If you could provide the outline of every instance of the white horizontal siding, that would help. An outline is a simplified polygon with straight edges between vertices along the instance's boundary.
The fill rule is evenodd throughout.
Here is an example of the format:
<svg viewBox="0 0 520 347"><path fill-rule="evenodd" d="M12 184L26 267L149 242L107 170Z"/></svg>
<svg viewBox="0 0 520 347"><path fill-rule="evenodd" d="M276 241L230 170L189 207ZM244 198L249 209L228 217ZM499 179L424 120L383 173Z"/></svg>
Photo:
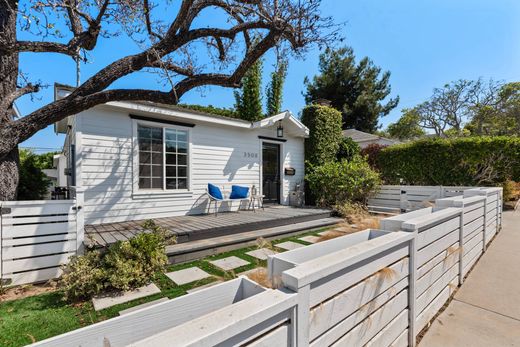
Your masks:
<svg viewBox="0 0 520 347"><path fill-rule="evenodd" d="M190 193L145 196L137 196L133 190L133 129L132 120L127 114L104 110L90 110L81 114L81 169L81 185L86 188L84 209L86 224L93 224L138 219L201 213L206 212L208 205L205 193L208 182L227 186L232 184L255 185L260 189L261 151L261 141L259 135L275 137L276 128L252 130L210 125L206 123L197 123L191 130L191 189ZM304 163L303 139L289 137L282 145L282 170L286 167L296 168L296 175L283 177L281 203L288 204L288 191L304 178ZM257 154L255 158L248 157L247 153Z"/></svg>

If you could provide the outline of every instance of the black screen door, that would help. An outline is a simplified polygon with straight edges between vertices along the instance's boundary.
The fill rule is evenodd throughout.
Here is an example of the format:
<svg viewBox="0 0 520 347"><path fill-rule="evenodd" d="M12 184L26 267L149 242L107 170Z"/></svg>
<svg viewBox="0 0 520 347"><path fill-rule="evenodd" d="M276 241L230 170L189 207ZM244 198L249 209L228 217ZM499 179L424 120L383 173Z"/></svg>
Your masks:
<svg viewBox="0 0 520 347"><path fill-rule="evenodd" d="M263 143L262 148L262 176L263 180L262 185L262 189L264 197L264 202L269 203L280 203L280 186L281 182L280 177L280 145L271 143Z"/></svg>

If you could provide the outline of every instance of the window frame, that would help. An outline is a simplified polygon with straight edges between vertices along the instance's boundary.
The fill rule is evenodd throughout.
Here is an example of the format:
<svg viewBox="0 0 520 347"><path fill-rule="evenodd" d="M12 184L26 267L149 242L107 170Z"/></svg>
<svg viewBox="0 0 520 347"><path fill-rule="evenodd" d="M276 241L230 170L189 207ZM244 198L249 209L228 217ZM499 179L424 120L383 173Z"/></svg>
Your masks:
<svg viewBox="0 0 520 347"><path fill-rule="evenodd" d="M160 195L174 195L192 193L192 132L191 134L192 127L163 123L159 121L154 121L132 119L133 126L132 147L132 169L132 186L133 196ZM149 188L139 189L139 144L138 129L139 125L149 127L162 128L163 148L162 154L163 156L162 170L163 168L163 183L162 188ZM166 189L166 145L165 138L167 129L187 131L187 189Z"/></svg>

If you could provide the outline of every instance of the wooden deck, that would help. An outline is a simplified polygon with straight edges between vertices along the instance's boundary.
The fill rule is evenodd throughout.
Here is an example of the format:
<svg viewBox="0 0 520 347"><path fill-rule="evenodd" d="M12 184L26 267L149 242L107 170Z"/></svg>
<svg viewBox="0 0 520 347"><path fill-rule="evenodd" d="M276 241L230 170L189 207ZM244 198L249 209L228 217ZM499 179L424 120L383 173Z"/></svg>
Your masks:
<svg viewBox="0 0 520 347"><path fill-rule="evenodd" d="M219 213L217 217L212 214L157 218L153 219L157 224L174 232L177 236L178 243L193 241L263 229L326 218L330 216L330 210L314 208L296 208L276 205L274 206L266 206L264 210ZM85 242L87 247L105 247L120 240L126 240L143 231L143 220L92 225L85 225Z"/></svg>

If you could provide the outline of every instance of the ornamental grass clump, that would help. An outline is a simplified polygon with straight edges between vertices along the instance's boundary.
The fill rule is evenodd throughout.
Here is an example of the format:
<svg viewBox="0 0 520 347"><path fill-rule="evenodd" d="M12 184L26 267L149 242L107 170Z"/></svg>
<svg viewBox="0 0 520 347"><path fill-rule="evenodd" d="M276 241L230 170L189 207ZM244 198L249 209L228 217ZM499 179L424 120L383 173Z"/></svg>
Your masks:
<svg viewBox="0 0 520 347"><path fill-rule="evenodd" d="M139 234L129 240L117 242L111 245L105 253L95 250L88 252L84 255L72 257L70 262L64 266L64 273L60 281L60 285L64 292L64 298L68 301L75 301L87 299L102 293L130 290L138 288L151 282L157 273L163 271L168 261L165 251L165 246L174 242L174 239L167 230L161 228L151 221L142 224L149 232Z"/></svg>

